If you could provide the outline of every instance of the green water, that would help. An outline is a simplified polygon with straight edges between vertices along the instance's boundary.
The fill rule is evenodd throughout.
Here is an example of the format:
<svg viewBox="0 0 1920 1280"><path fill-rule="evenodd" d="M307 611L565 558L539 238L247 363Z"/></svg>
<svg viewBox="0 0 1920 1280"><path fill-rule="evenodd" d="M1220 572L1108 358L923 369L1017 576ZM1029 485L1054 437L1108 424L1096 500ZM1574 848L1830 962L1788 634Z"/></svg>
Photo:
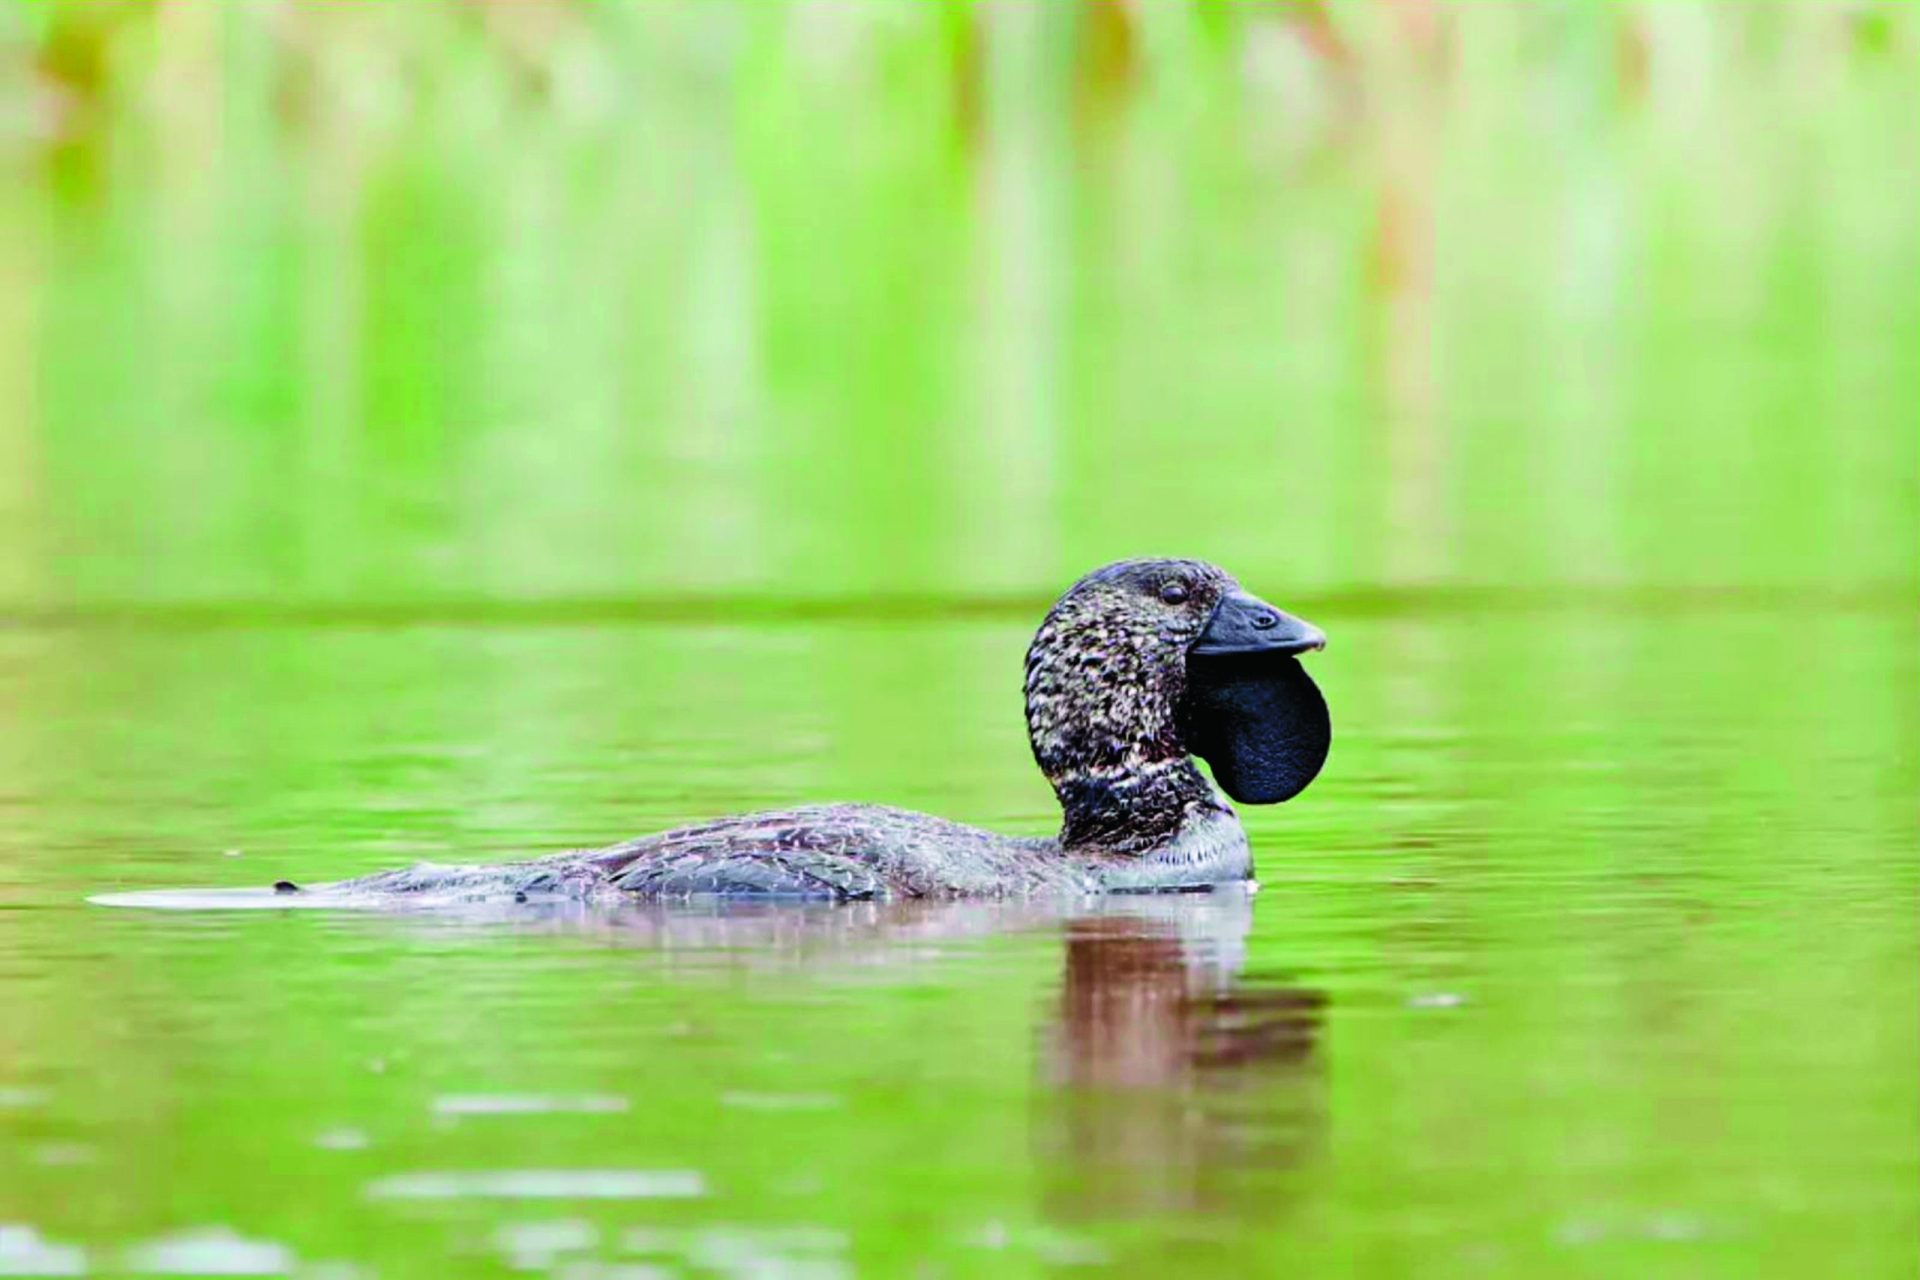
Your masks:
<svg viewBox="0 0 1920 1280"><path fill-rule="evenodd" d="M1316 72L1295 30L1257 8L1155 7L1118 29L1104 6L500 6L487 23L425 0L414 6L15 6L5 11L0 261L0 1273L637 1277L735 1275L1911 1276L1920 1232L1920 275L1920 19L1902 6L1461 6L1440 75L1358 6L1335 7L1349 69ZM1248 813L1261 892L1050 912L1011 905L437 917L109 911L85 899L110 890L328 879L413 861L518 857L753 807L865 798L1034 834L1056 821L1023 739L1019 663L1046 602L1087 567L1142 552L1210 557L1332 637L1312 662L1337 726L1327 771L1298 801Z"/></svg>

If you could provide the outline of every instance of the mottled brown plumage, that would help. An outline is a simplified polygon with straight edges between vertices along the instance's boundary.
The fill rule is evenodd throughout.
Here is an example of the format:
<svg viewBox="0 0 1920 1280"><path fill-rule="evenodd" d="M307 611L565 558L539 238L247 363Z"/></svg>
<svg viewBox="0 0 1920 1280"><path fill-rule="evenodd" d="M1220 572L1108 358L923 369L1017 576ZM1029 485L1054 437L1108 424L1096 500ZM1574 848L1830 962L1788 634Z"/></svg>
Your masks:
<svg viewBox="0 0 1920 1280"><path fill-rule="evenodd" d="M1108 565L1077 582L1049 611L1027 652L1025 707L1034 757L1061 801L1064 825L1057 838L1010 837L919 813L866 804L835 804L728 817L595 850L569 852L521 863L466 867L427 864L310 890L346 894L633 896L772 895L853 899L1195 889L1251 876L1246 839L1234 812L1190 759L1182 716L1191 656L1208 646L1235 653L1271 650L1279 659L1323 643L1316 631L1246 595L1219 567L1192 560L1137 560Z"/></svg>

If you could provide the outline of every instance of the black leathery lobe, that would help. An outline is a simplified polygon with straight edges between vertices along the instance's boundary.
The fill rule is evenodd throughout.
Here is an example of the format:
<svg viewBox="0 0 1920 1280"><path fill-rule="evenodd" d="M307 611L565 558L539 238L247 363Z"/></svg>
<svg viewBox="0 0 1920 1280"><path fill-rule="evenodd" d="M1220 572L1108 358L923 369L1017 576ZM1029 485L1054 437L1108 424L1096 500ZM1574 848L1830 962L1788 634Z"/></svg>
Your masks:
<svg viewBox="0 0 1920 1280"><path fill-rule="evenodd" d="M1254 804L1278 803L1296 796L1314 780L1328 756L1332 736L1330 716L1323 695L1298 661L1288 655L1254 653L1191 658L1182 710L1183 729L1189 749L1209 763L1217 783L1233 800Z"/></svg>

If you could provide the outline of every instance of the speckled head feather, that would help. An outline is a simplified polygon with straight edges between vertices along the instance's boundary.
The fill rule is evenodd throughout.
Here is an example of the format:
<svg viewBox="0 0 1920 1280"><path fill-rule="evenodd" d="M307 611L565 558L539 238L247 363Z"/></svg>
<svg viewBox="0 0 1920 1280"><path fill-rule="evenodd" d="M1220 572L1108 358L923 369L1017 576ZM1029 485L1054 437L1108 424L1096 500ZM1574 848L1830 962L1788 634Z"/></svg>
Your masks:
<svg viewBox="0 0 1920 1280"><path fill-rule="evenodd" d="M1216 605L1239 585L1226 571L1200 560L1142 559L1113 563L1083 577L1054 604L1034 637L1026 658L1025 699L1030 738L1036 761L1059 797L1065 816L1063 844L1128 852L1161 842L1195 810L1224 808L1191 759L1182 738L1177 708L1185 691L1187 650L1200 635Z"/></svg>

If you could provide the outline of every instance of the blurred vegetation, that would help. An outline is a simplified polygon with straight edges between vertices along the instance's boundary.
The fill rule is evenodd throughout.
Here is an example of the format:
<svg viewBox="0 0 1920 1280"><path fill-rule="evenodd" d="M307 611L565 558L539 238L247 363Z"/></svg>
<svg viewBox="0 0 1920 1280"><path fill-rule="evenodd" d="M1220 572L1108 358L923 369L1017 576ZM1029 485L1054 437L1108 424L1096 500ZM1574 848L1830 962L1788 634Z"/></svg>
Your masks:
<svg viewBox="0 0 1920 1280"><path fill-rule="evenodd" d="M1037 599L1092 562L1152 550L1213 556L1275 594L1473 586L1910 592L1920 579L1920 167L1920 8L1906 3L1076 3L430 0L377 4L5 0L0 35L0 608L550 600L999 593Z"/></svg>

